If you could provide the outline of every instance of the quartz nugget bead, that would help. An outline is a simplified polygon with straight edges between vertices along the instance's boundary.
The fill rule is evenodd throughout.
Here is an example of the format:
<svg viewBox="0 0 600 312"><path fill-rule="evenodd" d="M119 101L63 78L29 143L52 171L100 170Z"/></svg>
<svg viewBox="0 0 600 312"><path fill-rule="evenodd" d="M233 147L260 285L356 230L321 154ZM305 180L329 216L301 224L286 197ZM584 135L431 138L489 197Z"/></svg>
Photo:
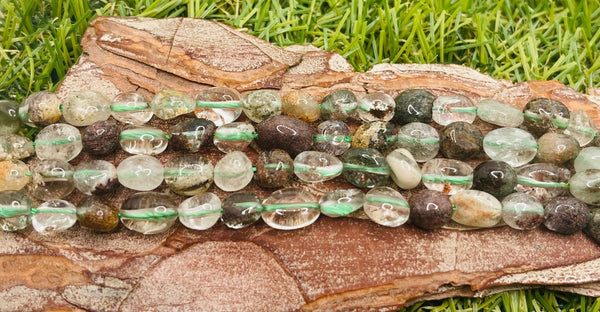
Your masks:
<svg viewBox="0 0 600 312"><path fill-rule="evenodd" d="M558 101L546 98L538 98L532 100L527 103L523 110L524 116L524 120L523 125L532 133L537 136L541 136L544 133L556 130L558 128L566 128L570 117L568 108L562 103Z"/></svg>
<svg viewBox="0 0 600 312"><path fill-rule="evenodd" d="M193 112L196 106L195 102L191 97L184 93L176 90L167 89L156 93L150 104L153 113L159 118L165 120L171 119L181 115L187 114Z"/></svg>
<svg viewBox="0 0 600 312"><path fill-rule="evenodd" d="M244 151L250 144L256 135L255 129L250 123L242 122L232 122L218 127L214 133L213 142L216 147L222 152L227 153L234 151Z"/></svg>
<svg viewBox="0 0 600 312"><path fill-rule="evenodd" d="M343 164L338 158L326 153L314 151L306 151L299 154L294 160L294 172L299 179L305 182L321 182L333 179L341 174L343 169Z"/></svg>
<svg viewBox="0 0 600 312"><path fill-rule="evenodd" d="M211 162L205 158L198 155L189 154L174 157L165 165L164 178L166 183L172 191L180 195L190 196L199 194L206 191L213 184L213 174L214 168Z"/></svg>
<svg viewBox="0 0 600 312"><path fill-rule="evenodd" d="M0 136L0 161L16 159L23 159L29 157L34 154L35 150L32 141L28 138L20 135L14 134L9 134Z"/></svg>
<svg viewBox="0 0 600 312"><path fill-rule="evenodd" d="M206 146L212 137L216 128L215 124L211 121L207 119L190 119L179 123L172 127L170 130L171 135L170 144L174 149L194 153L199 151L201 147Z"/></svg>
<svg viewBox="0 0 600 312"><path fill-rule="evenodd" d="M393 118L396 104L393 98L387 94L380 92L376 92L365 95L358 102L358 107L357 112L360 119L365 122L376 121L389 121Z"/></svg>
<svg viewBox="0 0 600 312"><path fill-rule="evenodd" d="M117 176L120 183L124 186L131 189L139 191L149 191L154 189L162 183L164 171L163 167L159 160L151 156L143 155L135 155L124 159L117 167Z"/></svg>
<svg viewBox="0 0 600 312"><path fill-rule="evenodd" d="M536 156L538 147L536 141L532 135L526 131L516 128L500 128L491 131L483 138L483 147L484 151L491 159L496 160L503 161L514 167L519 167L528 163Z"/></svg>
<svg viewBox="0 0 600 312"><path fill-rule="evenodd" d="M374 149L366 148L351 148L342 156L343 168L343 177L350 183L361 188L372 188L386 183L390 173L390 169L388 163L380 152Z"/></svg>
<svg viewBox="0 0 600 312"><path fill-rule="evenodd" d="M572 137L568 135L559 133L549 132L551 133L546 133L539 138L537 142L538 145L537 162L545 162L559 164L564 163L576 157L579 153L580 148L578 142Z"/></svg>
<svg viewBox="0 0 600 312"><path fill-rule="evenodd" d="M248 185L252 179L253 175L252 164L249 158L242 152L238 151L229 153L218 161L214 169L214 183L222 190L228 192L238 191Z"/></svg>
<svg viewBox="0 0 600 312"><path fill-rule="evenodd" d="M500 222L502 215L502 205L496 198L489 194L478 190L463 190L451 196L450 199L455 208L452 215L452 220L463 225L475 227L491 227L496 225Z"/></svg>
<svg viewBox="0 0 600 312"><path fill-rule="evenodd" d="M87 127L82 132L82 142L84 151L90 154L101 156L113 153L119 145L119 138L120 128L116 121L110 119L105 121L98 121Z"/></svg>
<svg viewBox="0 0 600 312"><path fill-rule="evenodd" d="M477 105L477 116L482 120L491 124L503 127L518 127L522 124L524 119L523 114L519 109L514 106L507 103L491 99L482 99Z"/></svg>
<svg viewBox="0 0 600 312"><path fill-rule="evenodd" d="M0 161L0 191L11 190L21 190L26 186L30 179L29 175L28 177L29 167L25 163L19 160L9 160L5 161Z"/></svg>
<svg viewBox="0 0 600 312"><path fill-rule="evenodd" d="M251 92L245 96L242 102L245 115L254 122L259 123L271 117L279 115L282 113L282 106L281 99L278 93L272 90L258 90Z"/></svg>
<svg viewBox="0 0 600 312"><path fill-rule="evenodd" d="M440 148L438 131L430 125L418 122L414 122L405 125L398 129L397 142L396 146L407 149L413 156L417 162L425 162L436 157Z"/></svg>
<svg viewBox="0 0 600 312"><path fill-rule="evenodd" d="M225 87L213 87L200 92L195 96L196 106L194 112L197 118L203 118L212 121L217 126L219 126L230 123L238 119L242 112L241 95L236 90Z"/></svg>
<svg viewBox="0 0 600 312"><path fill-rule="evenodd" d="M52 199L63 198L70 194L74 189L74 185L73 178L74 170L73 166L63 160L55 159L49 159L47 160L38 160L29 163L32 183L29 184L29 190L32 196L41 200L48 200Z"/></svg>
<svg viewBox="0 0 600 312"><path fill-rule="evenodd" d="M89 91L78 91L69 93L64 100L62 113L65 121L70 124L77 127L90 125L98 121L106 120L111 116L110 103L112 102L99 92L87 90Z"/></svg>
<svg viewBox="0 0 600 312"><path fill-rule="evenodd" d="M119 185L117 175L117 170L113 164L104 160L89 160L79 164L75 169L73 178L75 187L81 192L87 195L97 195L110 193Z"/></svg>
<svg viewBox="0 0 600 312"><path fill-rule="evenodd" d="M600 169L589 169L587 170L578 172L573 175L569 181L571 194L576 198L584 202L592 205L596 205L600 204Z"/></svg>
<svg viewBox="0 0 600 312"><path fill-rule="evenodd" d="M65 200L57 199L50 199L31 211L33 214L31 220L33 228L39 233L47 235L66 230L73 226L77 222L76 208L73 204Z"/></svg>
<svg viewBox="0 0 600 312"><path fill-rule="evenodd" d="M347 124L339 120L328 120L319 124L317 128L317 133L314 137L314 146L316 150L337 156L341 155L351 147L351 131Z"/></svg>
<svg viewBox="0 0 600 312"><path fill-rule="evenodd" d="M591 219L590 221L584 230L584 232L598 243L600 243L600 208L597 208L592 210L591 215Z"/></svg>
<svg viewBox="0 0 600 312"><path fill-rule="evenodd" d="M284 150L289 153L292 158L300 153L312 149L314 133L310 125L298 119L283 115L279 115L270 118L258 124L257 129L258 136L256 140L257 145L265 150L277 148Z"/></svg>
<svg viewBox="0 0 600 312"><path fill-rule="evenodd" d="M365 202L365 195L361 190L354 188L350 189L340 189L332 191L322 196L319 201L320 209L323 214L330 217L340 217L347 216L361 208Z"/></svg>
<svg viewBox="0 0 600 312"><path fill-rule="evenodd" d="M19 129L21 124L20 119L18 113L18 105L16 102L8 100L0 100L0 135L4 135L16 133Z"/></svg>
<svg viewBox="0 0 600 312"><path fill-rule="evenodd" d="M216 195L210 192L205 192L186 199L180 204L178 209L179 221L188 228L195 230L205 230L214 226L221 216L221 201Z"/></svg>
<svg viewBox="0 0 600 312"><path fill-rule="evenodd" d="M131 230L144 234L155 234L164 232L170 229L176 221L178 216L177 205L167 194L154 192L142 192L133 194L122 203L120 215L120 219L124 226Z"/></svg>
<svg viewBox="0 0 600 312"><path fill-rule="evenodd" d="M371 122L367 122L358 127L352 138L352 148L373 148L381 151L385 151L393 147L397 139L395 130L395 126L393 123L382 121L375 121Z"/></svg>
<svg viewBox="0 0 600 312"><path fill-rule="evenodd" d="M168 142L167 137L163 131L159 129L151 127L132 127L124 130L119 134L119 143L124 151L131 154L154 155L160 154L167 148Z"/></svg>
<svg viewBox="0 0 600 312"><path fill-rule="evenodd" d="M574 166L575 172L582 172L588 169L600 169L600 147L588 147L582 149L574 161Z"/></svg>
<svg viewBox="0 0 600 312"><path fill-rule="evenodd" d="M430 122L432 117L432 109L435 96L429 91L422 89L409 89L399 94L395 99L396 106L395 107L395 112L393 120L399 124L402 125L415 122L426 123Z"/></svg>
<svg viewBox="0 0 600 312"><path fill-rule="evenodd" d="M528 194L518 193L513 193L505 197L502 201L502 218L505 223L512 228L519 230L530 230L538 227L543 222L544 212L544 206L534 197Z"/></svg>
<svg viewBox="0 0 600 312"><path fill-rule="evenodd" d="M431 230L440 228L449 222L450 222L453 210L452 205L450 201L449 196L440 192L433 190L424 189L411 196L409 202L410 210L410 218L413 224L423 229Z"/></svg>
<svg viewBox="0 0 600 312"><path fill-rule="evenodd" d="M567 127L564 131L564 133L571 136L577 140L580 146L584 146L592 142L596 136L595 129L595 125L593 119L585 111L581 110L575 110L570 113L569 123Z"/></svg>
<svg viewBox="0 0 600 312"><path fill-rule="evenodd" d="M458 160L437 158L428 161L421 167L423 185L429 189L439 191L445 194L454 194L461 190L465 190L471 188L473 179L473 169L466 163Z"/></svg>
<svg viewBox="0 0 600 312"><path fill-rule="evenodd" d="M552 198L565 194L569 188L569 184L568 184L571 174L569 170L550 163L539 163L535 164L527 165L517 169L517 175L518 183L515 190L519 192L529 194L533 196L543 204Z"/></svg>
<svg viewBox="0 0 600 312"><path fill-rule="evenodd" d="M407 200L398 191L386 186L379 186L374 188L367 193L363 210L372 221L378 224L389 227L397 227L407 222L410 213L410 209Z"/></svg>
<svg viewBox="0 0 600 312"><path fill-rule="evenodd" d="M61 111L61 101L54 93L47 91L41 91L30 94L23 102L23 104L27 109L22 112L27 116L23 116L29 126L32 124L38 127L44 127L58 122L62 114Z"/></svg>
<svg viewBox="0 0 600 312"><path fill-rule="evenodd" d="M239 192L230 195L223 200L222 207L223 211L222 212L221 220L227 227L235 229L240 229L251 225L260 219L261 216L262 206L259 199L255 194L248 192Z"/></svg>
<svg viewBox="0 0 600 312"><path fill-rule="evenodd" d="M478 157L482 151L483 136L477 127L465 122L453 122L444 127L440 133L440 148L442 153L448 158L460 160L465 160Z"/></svg>
<svg viewBox="0 0 600 312"><path fill-rule="evenodd" d="M356 96L351 91L347 90L337 90L330 93L324 97L321 103L321 118L325 120L333 119L344 120L351 116L357 108L358 104Z"/></svg>
<svg viewBox="0 0 600 312"><path fill-rule="evenodd" d="M400 148L393 151L385 157L389 166L392 179L399 187L406 190L415 188L421 181L421 171L417 163L409 151L403 148Z"/></svg>
<svg viewBox="0 0 600 312"><path fill-rule="evenodd" d="M24 193L17 191L0 191L0 228L4 231L16 231L24 229L31 223L30 209L32 208L31 200Z"/></svg>
<svg viewBox="0 0 600 312"><path fill-rule="evenodd" d="M294 174L294 162L287 152L279 149L274 149L272 150L260 152L256 160L256 170L254 174L254 179L260 187L273 188L278 188L284 186L290 182Z"/></svg>
<svg viewBox="0 0 600 312"><path fill-rule="evenodd" d="M471 100L465 96L454 94L456 95L446 95L440 96L433 101L432 114L432 119L437 123L443 126L445 126L451 123L460 121L468 123L471 123L475 120L477 109Z"/></svg>
<svg viewBox="0 0 600 312"><path fill-rule="evenodd" d="M481 163L474 168L473 175L473 189L480 190L489 193L497 198L501 198L513 192L515 187L517 184L517 175L515 170L510 165L503 161L489 160Z"/></svg>
<svg viewBox="0 0 600 312"><path fill-rule="evenodd" d="M117 120L125 124L140 126L146 124L152 118L153 114L149 104L150 100L143 94L136 92L123 92L114 97L112 103L110 106L112 116Z"/></svg>
<svg viewBox="0 0 600 312"><path fill-rule="evenodd" d="M77 157L83 148L81 135L78 129L68 124L57 123L46 127L41 130L36 137L35 142L35 148L36 154L39 159L61 159L67 161L69 161Z"/></svg>
<svg viewBox="0 0 600 312"><path fill-rule="evenodd" d="M119 209L99 197L93 196L89 196L80 202L76 210L77 219L80 225L82 226L98 232L109 232L115 229L119 223Z"/></svg>
<svg viewBox="0 0 600 312"><path fill-rule="evenodd" d="M285 115L296 118L308 123L313 122L319 119L320 115L320 111L319 104L311 95L306 92L299 90L293 90L285 94L282 98L282 110Z"/></svg>
<svg viewBox="0 0 600 312"><path fill-rule="evenodd" d="M268 197L264 199L262 204L263 208L261 215L264 222L268 225L276 229L285 230L291 230L305 227L316 221L320 214L319 205L314 197L309 193L300 189L292 188L287 188L275 191Z"/></svg>
<svg viewBox="0 0 600 312"><path fill-rule="evenodd" d="M591 212L586 204L572 197L561 197L552 198L545 206L544 219L543 223L545 227L552 231L565 235L572 234L585 228L591 220Z"/></svg>

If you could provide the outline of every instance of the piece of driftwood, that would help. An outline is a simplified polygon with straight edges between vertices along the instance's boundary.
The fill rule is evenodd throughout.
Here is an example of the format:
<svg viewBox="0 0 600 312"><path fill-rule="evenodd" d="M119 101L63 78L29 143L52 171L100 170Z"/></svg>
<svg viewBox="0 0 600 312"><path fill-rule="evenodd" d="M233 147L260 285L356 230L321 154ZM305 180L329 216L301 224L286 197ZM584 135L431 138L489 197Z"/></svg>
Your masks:
<svg viewBox="0 0 600 312"><path fill-rule="evenodd" d="M355 217L334 219L323 216L308 228L291 231L274 230L261 222L241 230L231 230L220 224L207 231L193 231L178 225L167 233L145 236L120 227L112 233L97 234L79 226L53 236L43 236L30 229L17 233L0 233L0 311L343 311L390 311L421 300L460 296L481 296L504 290L545 285L561 290L600 296L600 247L582 233L566 236L555 234L543 229L525 232L504 227L467 231L451 229L424 231L409 225L389 229ZM466 67L450 65L382 64L365 73L358 73L338 54L306 46L294 46L282 49L217 22L184 18L164 19L100 17L93 21L81 43L85 53L58 88L57 93L61 97L75 90L92 89L111 96L123 91L137 90L151 95L164 88L173 88L192 94L212 86L228 86L243 91L274 87L282 92L300 88L320 99L334 89L350 89L359 96L367 92L382 91L394 96L408 88L425 88L437 95L452 93L463 94L476 101L482 98L498 98L520 107L534 97L550 97L564 102L572 109L585 109L599 123L599 97L579 93L557 82L530 82L515 84L505 80L497 80ZM294 181L290 186L303 188L318 197L331 190L351 187L341 177L325 183L308 184ZM135 191L120 187L108 200L116 206ZM168 122L155 118L148 124L166 130L171 125L192 116L183 116ZM214 163L223 155L213 147L200 152ZM252 183L245 189L265 198L272 190L262 189ZM124 151L105 158L116 165L128 156ZM164 164L175 155L171 148L156 157ZM74 192L68 199L77 204L83 196ZM83 153L71 162L75 164L91 158ZM228 194L212 186L211 190L223 199ZM258 148L254 146L246 154L254 160ZM157 191L169 192L163 183ZM491 127L476 123L485 132Z"/></svg>

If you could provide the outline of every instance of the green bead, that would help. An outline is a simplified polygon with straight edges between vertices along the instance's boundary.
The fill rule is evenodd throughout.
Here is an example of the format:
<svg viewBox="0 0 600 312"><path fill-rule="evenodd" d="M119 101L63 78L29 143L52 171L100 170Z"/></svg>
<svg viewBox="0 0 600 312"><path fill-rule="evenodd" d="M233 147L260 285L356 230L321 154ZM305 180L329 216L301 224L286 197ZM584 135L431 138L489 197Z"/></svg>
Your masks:
<svg viewBox="0 0 600 312"><path fill-rule="evenodd" d="M325 120L333 119L344 120L351 116L354 112L358 105L356 96L352 92L348 90L336 90L327 95L323 100L321 104L321 118Z"/></svg>
<svg viewBox="0 0 600 312"><path fill-rule="evenodd" d="M414 122L428 123L432 117L432 108L435 97L431 92L423 89L410 89L399 94L395 99L396 105L393 121L401 125L402 125Z"/></svg>
<svg viewBox="0 0 600 312"><path fill-rule="evenodd" d="M522 113L519 109L512 105L492 99L482 99L477 105L477 116L482 120L491 124L503 127L519 127L522 123L524 118Z"/></svg>
<svg viewBox="0 0 600 312"><path fill-rule="evenodd" d="M342 156L343 168L343 176L348 182L358 187L365 188L371 188L385 184L388 180L390 169L388 164L383 155L377 150L369 148L351 148Z"/></svg>

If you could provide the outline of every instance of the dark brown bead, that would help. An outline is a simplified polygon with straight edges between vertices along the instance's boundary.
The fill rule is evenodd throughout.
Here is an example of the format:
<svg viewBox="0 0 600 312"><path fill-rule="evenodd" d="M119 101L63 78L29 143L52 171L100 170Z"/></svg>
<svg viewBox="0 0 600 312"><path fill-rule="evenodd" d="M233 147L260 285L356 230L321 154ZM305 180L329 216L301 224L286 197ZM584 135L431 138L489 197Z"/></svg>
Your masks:
<svg viewBox="0 0 600 312"><path fill-rule="evenodd" d="M198 152L201 147L206 146L208 142L212 142L213 135L216 128L216 125L210 120L201 118L199 119L192 119L181 122L170 128L171 138L169 144L171 146L176 150L191 152Z"/></svg>
<svg viewBox="0 0 600 312"><path fill-rule="evenodd" d="M258 136L256 140L257 145L263 149L268 150L278 148L288 152L291 157L296 157L300 152L312 150L314 132L308 124L299 119L283 115L276 115L258 124L257 129Z"/></svg>
<svg viewBox="0 0 600 312"><path fill-rule="evenodd" d="M460 160L465 160L478 157L483 150L483 136L480 130L471 124L464 122L455 122L444 127L440 134L440 149L442 154L448 158Z"/></svg>
<svg viewBox="0 0 600 312"><path fill-rule="evenodd" d="M80 202L77 208L77 217L81 226L86 227L99 232L109 232L116 228L119 223L119 209L110 205L109 203L96 196L90 196Z"/></svg>
<svg viewBox="0 0 600 312"><path fill-rule="evenodd" d="M480 190L489 193L497 198L501 198L513 192L515 187L517 184L517 175L514 169L506 162L494 160L489 160L481 163L473 170L473 184L472 189Z"/></svg>
<svg viewBox="0 0 600 312"><path fill-rule="evenodd" d="M584 232L598 243L600 244L600 208L597 208L592 210L592 214L590 222L588 224L584 230Z"/></svg>
<svg viewBox="0 0 600 312"><path fill-rule="evenodd" d="M411 222L418 227L429 230L440 228L451 220L452 212L453 212L452 205L448 195L442 193L434 190L429 190L422 190L412 196L409 201Z"/></svg>
<svg viewBox="0 0 600 312"><path fill-rule="evenodd" d="M116 121L109 119L110 120L96 122L86 128L82 132L82 140L83 148L87 153L95 155L106 155L114 152L119 145L119 138L120 128Z"/></svg>
<svg viewBox="0 0 600 312"><path fill-rule="evenodd" d="M264 151L260 152L257 158L256 169L254 176L255 181L262 187L271 188L277 188L282 187L289 183L294 174L293 169L293 161L287 152L279 149L273 149L275 150Z"/></svg>
<svg viewBox="0 0 600 312"><path fill-rule="evenodd" d="M590 210L586 204L572 197L561 196L552 199L545 205L544 220L544 224L548 229L561 234L572 234L585 228L588 224L590 222L591 216Z"/></svg>
<svg viewBox="0 0 600 312"><path fill-rule="evenodd" d="M568 122L570 116L568 108L562 103L558 101L546 98L537 98L528 102L524 108L524 120L523 124L533 135L540 136L547 132L552 131L557 129L557 125L555 124L555 120L561 122Z"/></svg>

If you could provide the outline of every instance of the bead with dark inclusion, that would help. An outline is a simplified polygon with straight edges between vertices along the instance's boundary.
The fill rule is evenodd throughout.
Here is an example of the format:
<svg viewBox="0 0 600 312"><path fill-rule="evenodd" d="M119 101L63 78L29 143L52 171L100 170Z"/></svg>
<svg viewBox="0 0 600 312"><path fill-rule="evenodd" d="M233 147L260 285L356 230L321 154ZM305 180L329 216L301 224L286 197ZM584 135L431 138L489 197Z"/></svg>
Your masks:
<svg viewBox="0 0 600 312"><path fill-rule="evenodd" d="M223 209L221 217L222 222L229 228L238 229L249 226L257 221L261 216L262 206L258 197L254 194L250 192L239 192L230 195L222 201L222 209Z"/></svg>
<svg viewBox="0 0 600 312"><path fill-rule="evenodd" d="M562 103L558 101L546 98L538 98L532 100L526 104L523 111L524 113L524 120L523 124L532 134L539 136L547 132L556 130L558 128L567 128L570 116L568 108Z"/></svg>
<svg viewBox="0 0 600 312"><path fill-rule="evenodd" d="M287 152L280 149L274 149L272 150L260 152L257 158L256 169L254 175L254 179L261 187L272 188L279 188L289 183L294 174L293 171L293 161Z"/></svg>
<svg viewBox="0 0 600 312"><path fill-rule="evenodd" d="M568 169L549 163L537 163L535 164L525 165L517 170L517 175L518 183L515 189L518 192L525 193L533 196L543 204L547 202L552 198L562 195L569 189L569 180L571 177L571 173Z"/></svg>
<svg viewBox="0 0 600 312"><path fill-rule="evenodd" d="M358 187L365 188L372 188L387 183L390 172L390 169L388 164L383 155L375 149L369 148L351 148L342 156L343 168L343 176L348 182Z"/></svg>
<svg viewBox="0 0 600 312"><path fill-rule="evenodd" d="M211 162L202 156L194 154L185 154L174 157L164 165L164 179L166 183L172 191L180 195L191 196L205 192L213 184L213 176L214 168Z"/></svg>
<svg viewBox="0 0 600 312"><path fill-rule="evenodd" d="M591 220L590 221L584 230L584 232L598 243L600 243L600 208L597 208L592 210L591 216Z"/></svg>
<svg viewBox="0 0 600 312"><path fill-rule="evenodd" d="M258 146L264 149L271 149L278 148L284 150L289 153L292 158L300 153L312 149L314 133L311 127L305 122L299 119L283 115L279 115L270 118L258 124L256 128L258 135L256 142Z"/></svg>
<svg viewBox="0 0 600 312"><path fill-rule="evenodd" d="M193 153L198 152L201 147L206 146L209 141L210 143L216 128L215 123L207 119L199 118L201 119L192 119L181 122L170 128L171 135L170 144L174 149Z"/></svg>
<svg viewBox="0 0 600 312"><path fill-rule="evenodd" d="M351 147L351 131L347 124L339 120L328 120L319 124L317 128L317 133L314 137L314 146L316 150L334 155L336 156L341 155Z"/></svg>
<svg viewBox="0 0 600 312"><path fill-rule="evenodd" d="M325 120L331 119L335 119L344 120L351 116L354 112L358 106L357 98L351 91L347 90L337 90L332 92L323 98L321 105L321 118Z"/></svg>
<svg viewBox="0 0 600 312"><path fill-rule="evenodd" d="M544 224L548 229L561 234L572 234L586 227L591 219L591 215L590 210L586 204L572 197L557 197L552 199L545 205L544 220Z"/></svg>
<svg viewBox="0 0 600 312"><path fill-rule="evenodd" d="M119 222L119 209L110 205L109 203L96 196L91 196L86 198L78 204L76 212L78 221L82 227L86 227L99 232L109 232L116 228Z"/></svg>
<svg viewBox="0 0 600 312"><path fill-rule="evenodd" d="M514 169L510 165L503 161L489 160L481 163L473 170L473 189L480 190L489 193L497 198L501 198L513 192L515 187L517 184L517 175Z"/></svg>
<svg viewBox="0 0 600 312"><path fill-rule="evenodd" d="M417 122L428 123L432 117L432 108L435 97L433 94L426 90L422 89L410 89L399 94L395 99L396 105L393 121L401 125L413 122Z"/></svg>
<svg viewBox="0 0 600 312"><path fill-rule="evenodd" d="M580 149L578 141L570 135L559 133L549 132L540 137L537 142L538 146L537 159L538 162L546 162L550 163L561 164L575 158L579 153Z"/></svg>
<svg viewBox="0 0 600 312"><path fill-rule="evenodd" d="M132 195L123 202L121 208L120 219L124 226L131 230L144 234L153 234L165 232L171 228L176 221L178 216L176 203L167 194L155 192L140 192Z"/></svg>
<svg viewBox="0 0 600 312"><path fill-rule="evenodd" d="M440 134L440 147L442 154L449 158L460 160L465 160L477 157L483 150L483 135L477 127L465 122L454 122L444 127Z"/></svg>
<svg viewBox="0 0 600 312"><path fill-rule="evenodd" d="M421 228L429 230L441 228L451 220L452 212L453 212L452 205L448 195L438 191L424 189L412 195L409 201L410 210L410 218L413 224Z"/></svg>
<svg viewBox="0 0 600 312"><path fill-rule="evenodd" d="M358 127L352 138L352 148L372 148L384 151L389 149L394 146L394 145L397 140L395 128L393 123L382 121L375 121L371 122L367 122Z"/></svg>
<svg viewBox="0 0 600 312"><path fill-rule="evenodd" d="M87 153L94 155L106 155L114 152L119 145L119 138L120 128L115 120L110 119L108 120L95 122L80 132L81 133L83 148Z"/></svg>

